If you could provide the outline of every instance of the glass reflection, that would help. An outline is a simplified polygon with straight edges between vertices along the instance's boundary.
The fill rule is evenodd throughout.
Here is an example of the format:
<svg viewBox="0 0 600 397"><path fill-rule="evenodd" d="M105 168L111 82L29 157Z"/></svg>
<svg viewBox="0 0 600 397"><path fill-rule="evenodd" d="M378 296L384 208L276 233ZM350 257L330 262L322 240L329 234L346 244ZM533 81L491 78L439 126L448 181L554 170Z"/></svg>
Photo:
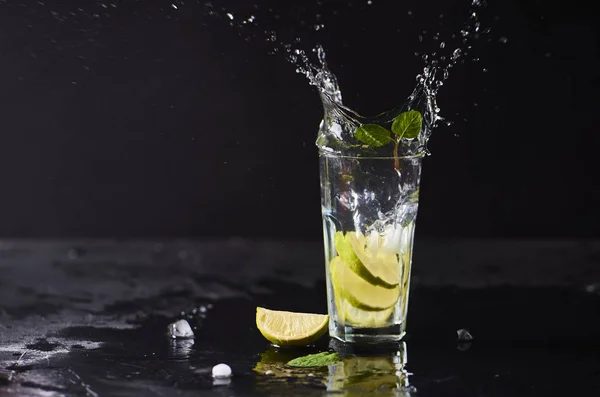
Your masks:
<svg viewBox="0 0 600 397"><path fill-rule="evenodd" d="M288 390L292 384L296 388L324 389L328 392L350 397L371 395L409 397L417 391L409 383L409 374L406 369L407 359L407 347L405 342L401 342L392 346L382 347L367 346L361 347L346 345L333 339L329 346L329 350L337 352L340 357L340 361L329 366L305 368L296 368L286 365L291 360L298 357L318 352L304 349L283 349L271 347L261 354L260 360L256 364L253 370L257 373L256 382L257 389L261 391L278 391Z"/></svg>

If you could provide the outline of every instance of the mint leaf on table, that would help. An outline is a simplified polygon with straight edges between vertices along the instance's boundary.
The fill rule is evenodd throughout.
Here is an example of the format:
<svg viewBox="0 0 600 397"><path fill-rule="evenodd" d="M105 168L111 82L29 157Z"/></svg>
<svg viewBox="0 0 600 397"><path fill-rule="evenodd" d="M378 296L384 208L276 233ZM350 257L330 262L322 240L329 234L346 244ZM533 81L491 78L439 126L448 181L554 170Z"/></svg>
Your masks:
<svg viewBox="0 0 600 397"><path fill-rule="evenodd" d="M379 125L375 124L363 124L355 130L354 137L365 144L374 147L380 147L385 145L392 141L391 135L390 131L383 127Z"/></svg>
<svg viewBox="0 0 600 397"><path fill-rule="evenodd" d="M408 139L417 137L421 130L422 126L422 117L420 112L416 110L409 110L411 111L404 112L398 115L393 121L392 128L392 132L398 136L398 139L404 138L408 138Z"/></svg>
<svg viewBox="0 0 600 397"><path fill-rule="evenodd" d="M319 367L324 366L335 363L339 361L339 357L336 353L323 352L315 354L311 354L293 359L287 363L288 366L297 367Z"/></svg>

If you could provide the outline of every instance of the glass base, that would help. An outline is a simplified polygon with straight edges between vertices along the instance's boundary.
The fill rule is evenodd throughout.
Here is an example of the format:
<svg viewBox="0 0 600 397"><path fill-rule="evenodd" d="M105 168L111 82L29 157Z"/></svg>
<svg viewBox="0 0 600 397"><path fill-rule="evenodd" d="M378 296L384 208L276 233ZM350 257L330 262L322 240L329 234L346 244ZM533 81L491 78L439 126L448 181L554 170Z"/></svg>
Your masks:
<svg viewBox="0 0 600 397"><path fill-rule="evenodd" d="M405 324L395 324L390 326L378 328L355 328L351 326L345 326L334 321L330 321L329 328L329 333L331 337L345 343L368 344L382 344L398 342L405 336Z"/></svg>

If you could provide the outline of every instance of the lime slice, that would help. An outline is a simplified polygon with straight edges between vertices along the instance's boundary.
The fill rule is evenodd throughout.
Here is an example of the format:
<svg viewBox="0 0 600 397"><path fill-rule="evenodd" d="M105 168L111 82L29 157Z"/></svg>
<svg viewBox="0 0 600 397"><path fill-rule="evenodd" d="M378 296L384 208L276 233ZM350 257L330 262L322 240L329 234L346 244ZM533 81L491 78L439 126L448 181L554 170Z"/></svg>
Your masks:
<svg viewBox="0 0 600 397"><path fill-rule="evenodd" d="M349 304L345 304L342 309L344 314L343 316L346 325L353 325L364 328L378 328L388 326L388 320L396 308L394 307L380 311L368 311L359 309Z"/></svg>
<svg viewBox="0 0 600 397"><path fill-rule="evenodd" d="M398 301L400 294L400 287L398 286L392 289L385 288L371 284L352 271L348 265L337 255L330 261L330 271L335 294L349 303L356 308L369 311L378 311L387 309L393 307Z"/></svg>
<svg viewBox="0 0 600 397"><path fill-rule="evenodd" d="M276 311L263 308L257 306L256 317L256 323L259 330L264 337L274 344L281 346L302 346L307 345L315 341L319 338L326 332L329 320L329 316L325 315L305 313L298 313L283 311Z"/></svg>
<svg viewBox="0 0 600 397"><path fill-rule="evenodd" d="M353 232L348 232L345 237L345 241L350 245L358 260L362 265L363 271L359 269L358 274L373 285L378 285L389 288L393 288L399 284L401 280L401 268L396 254L377 249L379 247L367 247L367 240L360 234ZM373 238L368 241L372 242ZM365 273L368 273L367 278Z"/></svg>

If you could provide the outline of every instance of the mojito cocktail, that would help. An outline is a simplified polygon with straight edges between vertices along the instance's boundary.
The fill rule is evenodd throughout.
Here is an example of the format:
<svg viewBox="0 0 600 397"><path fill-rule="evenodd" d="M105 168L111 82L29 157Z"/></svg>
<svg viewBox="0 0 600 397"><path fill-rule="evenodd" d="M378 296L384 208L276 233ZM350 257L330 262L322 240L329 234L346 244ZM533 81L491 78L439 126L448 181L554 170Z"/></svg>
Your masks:
<svg viewBox="0 0 600 397"><path fill-rule="evenodd" d="M361 342L372 343L399 341L405 333L414 230L418 204L418 197L422 155L403 157L375 158L342 156L320 152L320 166L328 306L330 317L329 331L331 336L346 342Z"/></svg>

